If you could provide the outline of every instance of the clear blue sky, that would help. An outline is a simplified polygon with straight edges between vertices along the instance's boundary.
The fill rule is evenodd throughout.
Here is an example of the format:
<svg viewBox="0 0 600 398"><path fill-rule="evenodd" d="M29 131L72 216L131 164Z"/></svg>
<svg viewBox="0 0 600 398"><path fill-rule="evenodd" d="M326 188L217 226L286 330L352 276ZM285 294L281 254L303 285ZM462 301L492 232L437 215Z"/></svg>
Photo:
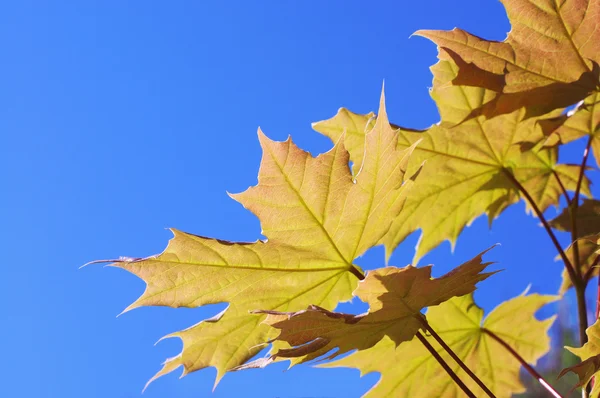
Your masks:
<svg viewBox="0 0 600 398"><path fill-rule="evenodd" d="M510 28L501 5L497 0L422 0L417 2L299 1L179 1L175 2L71 1L4 1L0 7L1 62L0 67L0 181L3 188L0 200L2 263L0 350L0 397L140 397L142 387L166 358L179 353L181 342L171 339L152 347L161 336L189 326L217 312L218 306L195 309L143 308L115 317L143 292L144 283L123 271L99 266L77 269L91 259L152 255L161 252L170 236L167 227L230 240L254 240L260 237L258 220L226 195L255 184L260 157L256 131L259 124L270 138L281 140L291 134L299 146L317 154L330 148L330 142L311 130L309 123L332 116L341 105L358 112L376 111L381 85L385 78L390 118L401 125L424 128L438 120L437 112L427 93L432 80L428 67L435 62L436 48L423 38L408 38L416 29L461 27L486 38L503 39ZM525 215L522 202L508 209L489 232L485 218L478 219L462 236L453 255L447 242L422 260L434 264L437 276L498 241L503 244L487 256L506 271L481 284L477 297L486 309L522 291L531 282L533 291L555 293L559 285L561 265L553 260L555 250L535 219ZM212 397L358 397L379 378L373 374L360 379L357 370L317 370L303 365L285 373L281 364L264 370L227 374ZM175 373L158 380L144 393L144 398L210 396L215 372L209 368L179 380ZM415 234L396 251L390 263L401 266L410 262L417 238ZM360 260L367 269L383 265L383 249L375 248Z"/></svg>

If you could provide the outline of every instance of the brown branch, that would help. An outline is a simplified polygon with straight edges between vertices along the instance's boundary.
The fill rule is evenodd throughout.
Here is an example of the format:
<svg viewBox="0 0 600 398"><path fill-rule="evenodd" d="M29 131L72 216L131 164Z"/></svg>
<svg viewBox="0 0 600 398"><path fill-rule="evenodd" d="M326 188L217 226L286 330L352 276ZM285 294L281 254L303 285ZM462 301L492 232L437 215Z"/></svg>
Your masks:
<svg viewBox="0 0 600 398"><path fill-rule="evenodd" d="M519 355L509 344L493 332L482 327L482 331L488 335L493 339L503 346L510 354L514 356L529 373L555 398L563 398L533 367L526 362L524 358Z"/></svg>
<svg viewBox="0 0 600 398"><path fill-rule="evenodd" d="M555 170L552 170L552 172L557 181L566 200L568 206L572 205L571 204L571 199L569 196L567 191L558 174Z"/></svg>
<svg viewBox="0 0 600 398"><path fill-rule="evenodd" d="M415 315L415 317L423 326L434 338L454 360L475 382L480 388L482 388L487 395L492 398L496 398L495 396L489 389L472 371L456 354L433 329L429 324L426 319L422 314Z"/></svg>
<svg viewBox="0 0 600 398"><path fill-rule="evenodd" d="M444 369L452 379L463 391L468 397L473 398L478 398L473 393L456 374L449 366L421 333L422 332L417 332L416 336L420 341L437 361Z"/></svg>
<svg viewBox="0 0 600 398"><path fill-rule="evenodd" d="M508 169L504 168L503 170L505 174L523 195L526 199L542 223L559 254L564 263L572 283L575 287L579 285L579 278L574 268L557 239L548 222L543 214L529 193L520 183Z"/></svg>
<svg viewBox="0 0 600 398"><path fill-rule="evenodd" d="M586 272L583 278L583 281L587 283L592 276L594 269L599 265L600 261L600 255L597 255L594 261ZM596 318L598 318L598 314L596 314ZM600 283L600 277L599 279L599 285Z"/></svg>
<svg viewBox="0 0 600 398"><path fill-rule="evenodd" d="M577 213L579 205L580 192L585 172L586 165L590 150L592 140L592 136L590 136L583 154L583 157L572 204L569 208L571 217L571 237L573 248L574 267L577 272L581 273L581 268L578 238ZM583 280L584 284L587 281Z"/></svg>

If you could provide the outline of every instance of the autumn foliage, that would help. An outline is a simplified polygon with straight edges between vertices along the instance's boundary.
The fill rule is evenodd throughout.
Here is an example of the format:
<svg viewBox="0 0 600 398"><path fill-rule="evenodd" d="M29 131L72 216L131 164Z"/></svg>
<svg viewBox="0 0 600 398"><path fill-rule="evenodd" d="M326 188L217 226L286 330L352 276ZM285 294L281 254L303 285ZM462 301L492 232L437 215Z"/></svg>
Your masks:
<svg viewBox="0 0 600 398"><path fill-rule="evenodd" d="M568 348L583 362L564 371L577 373L584 397L590 392L585 388L600 369L600 321L588 328L584 294L590 280L598 274L600 243L600 202L592 198L587 174L593 165L591 152L600 166L600 0L502 0L513 28L504 42L487 41L462 30L416 32L439 45L439 62L432 67L433 79L431 94L441 116L440 122L423 131L393 125L388 119L383 92L377 113L357 114L342 108L331 119L314 123L313 128L333 141L333 149L316 157L297 147L291 139L277 143L258 131L263 154L256 186L231 196L260 219L265 240L248 243L227 242L173 230L174 236L163 253L149 258L116 260L113 264L130 272L147 282L146 291L128 309L144 306L194 307L225 302L230 305L222 313L169 336L183 340L183 352L167 361L151 381L182 366L185 374L214 366L218 382L226 372L266 366L275 361L289 360L294 364L352 353L319 366L358 368L362 373L381 372L381 379L366 395L376 397L442 397L475 396L507 397L525 390L518 373L523 365L537 379L533 364L551 349L548 331L554 319L537 320L534 315L543 305L557 300L572 287L578 296L580 348ZM371 247L384 244L387 256L413 232L422 231L414 262L447 239L454 244L464 227L475 218L485 214L491 224L508 206L522 200L543 225L565 266L562 286L556 297L527 293L504 302L486 316L472 299L477 283L493 275L483 257L494 257L484 252L439 278L431 278L431 267L385 267L365 272L353 262ZM559 163L560 146L584 138L586 150L578 164ZM334 312L337 304L355 296L369 305L369 312L359 315ZM547 221L544 210L566 203L559 217ZM571 245L561 248L554 231L571 233ZM272 348L266 357L254 358L270 342ZM600 383L595 382L591 395L600 397ZM549 394L559 394L540 376Z"/></svg>

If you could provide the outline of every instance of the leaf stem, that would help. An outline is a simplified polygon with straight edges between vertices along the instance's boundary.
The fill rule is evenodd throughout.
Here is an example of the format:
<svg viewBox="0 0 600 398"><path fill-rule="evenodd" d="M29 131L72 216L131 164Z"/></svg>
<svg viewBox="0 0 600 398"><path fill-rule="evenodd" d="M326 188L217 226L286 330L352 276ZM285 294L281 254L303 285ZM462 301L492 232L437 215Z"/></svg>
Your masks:
<svg viewBox="0 0 600 398"><path fill-rule="evenodd" d="M526 360L517 353L507 342L502 339L496 334L488 329L482 328L482 331L488 335L493 339L503 346L510 354L514 356L529 373L555 398L563 398L532 366L528 364Z"/></svg>
<svg viewBox="0 0 600 398"><path fill-rule="evenodd" d="M593 138L590 134L586 147L584 151L581 167L573 200L574 203L578 204L578 200L580 196L580 193L583 180L585 174L585 170L591 147L592 139Z"/></svg>
<svg viewBox="0 0 600 398"><path fill-rule="evenodd" d="M444 369L452 379L463 391L468 397L473 398L478 398L473 393L456 374L443 359L430 343L427 340L422 334L419 330L416 334L416 336L419 340L427 349L431 354Z"/></svg>
<svg viewBox="0 0 600 398"><path fill-rule="evenodd" d="M591 135L584 150L581 166L573 199L571 206L569 206L571 218L571 239L573 247L573 255L574 265L576 272L581 273L581 268L578 237L577 213L579 205L580 192L585 172L586 165L590 150L592 139ZM583 284L585 290L587 280L583 279Z"/></svg>
<svg viewBox="0 0 600 398"><path fill-rule="evenodd" d="M365 279L365 275L361 272L353 265L350 266L349 272L353 274L355 276L360 280L364 280Z"/></svg>
<svg viewBox="0 0 600 398"><path fill-rule="evenodd" d="M585 283L574 285L576 293L578 313L579 333L580 346L583 346L588 340L587 336L586 331L588 325L587 316L587 307L585 299ZM582 398L589 398L590 386L589 382L588 385L582 387Z"/></svg>
<svg viewBox="0 0 600 398"><path fill-rule="evenodd" d="M562 191L568 206L572 205L571 204L571 199L569 196L567 191L558 174L554 169L552 172L556 179Z"/></svg>
<svg viewBox="0 0 600 398"><path fill-rule="evenodd" d="M585 291L586 283L580 274L580 270L575 268L562 248L548 222L542 212L526 189L520 183L508 169L504 168L503 170L505 174L525 197L532 208L542 223L562 259L576 292L578 312L579 335L580 345L583 346L587 340L587 336L585 332L588 324L587 319L587 311L585 299ZM580 172L576 191L572 203L573 208L576 208L584 172ZM584 159L582 162L582 169L584 169L589 149L584 152ZM589 396L587 388L582 388L582 398L586 398ZM573 247L574 253L578 253L578 247ZM571 215L573 218L573 211Z"/></svg>
<svg viewBox="0 0 600 398"><path fill-rule="evenodd" d="M488 396L492 398L496 398L495 396L489 389L472 371L456 354L435 331L429 324L426 319L422 314L418 314L414 316L416 317L423 326L434 338L454 360L475 382Z"/></svg>
<svg viewBox="0 0 600 398"><path fill-rule="evenodd" d="M580 283L574 283L577 299L579 327L579 335L580 345L583 346L588 340L586 330L588 326L586 302L585 299L585 292L587 285L587 280L582 277L580 259L577 225L577 213L579 205L579 199L587 162L589 156L592 140L591 134L584 150L581 166L576 188L570 209L571 221L571 237L573 248L573 255L575 270L579 275ZM589 397L590 385L582 387L582 397L585 398Z"/></svg>
<svg viewBox="0 0 600 398"><path fill-rule="evenodd" d="M572 264L564 251L545 217L529 193L520 183L508 169L504 168L503 170L505 174L523 195L534 211L542 223L559 254L564 263L572 283L575 286L579 285L579 278Z"/></svg>
<svg viewBox="0 0 600 398"><path fill-rule="evenodd" d="M583 278L584 281L589 281L590 277L591 278L595 268L600 264L600 254L598 255L597 255L594 261L584 275ZM599 289L600 287L600 277L598 281L599 285ZM596 317L597 319L598 317L598 312L597 310ZM600 295L598 298L600 303ZM600 294L600 290L598 293Z"/></svg>
<svg viewBox="0 0 600 398"><path fill-rule="evenodd" d="M600 316L600 276L598 277L597 288L598 286L597 293L596 309L595 318L597 321ZM600 261L600 255L597 255L595 260L592 264L590 269L592 269L597 266Z"/></svg>

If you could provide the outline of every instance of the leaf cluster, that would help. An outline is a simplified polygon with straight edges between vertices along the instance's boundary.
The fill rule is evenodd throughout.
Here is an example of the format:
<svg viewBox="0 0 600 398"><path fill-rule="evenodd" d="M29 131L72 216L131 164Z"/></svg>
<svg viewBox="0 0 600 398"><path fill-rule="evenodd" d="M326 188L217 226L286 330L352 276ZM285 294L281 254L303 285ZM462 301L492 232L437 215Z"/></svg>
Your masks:
<svg viewBox="0 0 600 398"><path fill-rule="evenodd" d="M168 360L151 381L182 366L185 374L209 367L217 368L217 382L229 371L265 366L275 361L290 360L294 364L355 352L323 367L355 367L363 373L381 372L381 379L367 396L487 396L508 397L525 389L518 375L522 365L534 375L533 364L550 350L548 331L554 319L538 320L534 314L545 304L559 300L561 296L523 295L504 302L486 316L472 299L477 283L493 275L482 253L440 278L431 278L431 266L383 267L365 273L354 261L371 247L384 244L387 256L413 232L422 231L413 263L447 239L453 246L463 229L478 216L486 215L490 225L508 206L523 200L530 212L542 222L566 267L561 295L573 286L580 295L598 272L600 241L600 202L591 196L588 174L592 154L600 166L600 0L502 0L513 27L505 42L491 42L461 30L416 32L439 45L438 61L431 69L433 76L431 95L439 110L441 122L421 131L389 123L383 92L377 113L359 114L343 108L330 119L314 123L312 128L333 140L332 150L314 157L289 140L277 143L258 131L263 152L257 185L231 197L259 218L266 241L230 242L173 230L174 236L163 253L149 258L118 260L113 263L146 281L146 292L127 309L143 306L195 307L225 302L230 305L220 314L169 336L183 340L183 352ZM582 347L569 349L583 361L562 371L576 373L583 388L600 369L600 326L596 322L582 337ZM559 147L584 137L587 150L579 164L560 163ZM358 315L333 312L338 304L354 296L369 304L369 312ZM547 222L545 210L563 205L561 215ZM571 244L563 248L556 237L563 232L571 236ZM272 350L265 358L254 358L269 342ZM600 383L596 383L591 395L598 396ZM588 323L580 318L582 332Z"/></svg>

